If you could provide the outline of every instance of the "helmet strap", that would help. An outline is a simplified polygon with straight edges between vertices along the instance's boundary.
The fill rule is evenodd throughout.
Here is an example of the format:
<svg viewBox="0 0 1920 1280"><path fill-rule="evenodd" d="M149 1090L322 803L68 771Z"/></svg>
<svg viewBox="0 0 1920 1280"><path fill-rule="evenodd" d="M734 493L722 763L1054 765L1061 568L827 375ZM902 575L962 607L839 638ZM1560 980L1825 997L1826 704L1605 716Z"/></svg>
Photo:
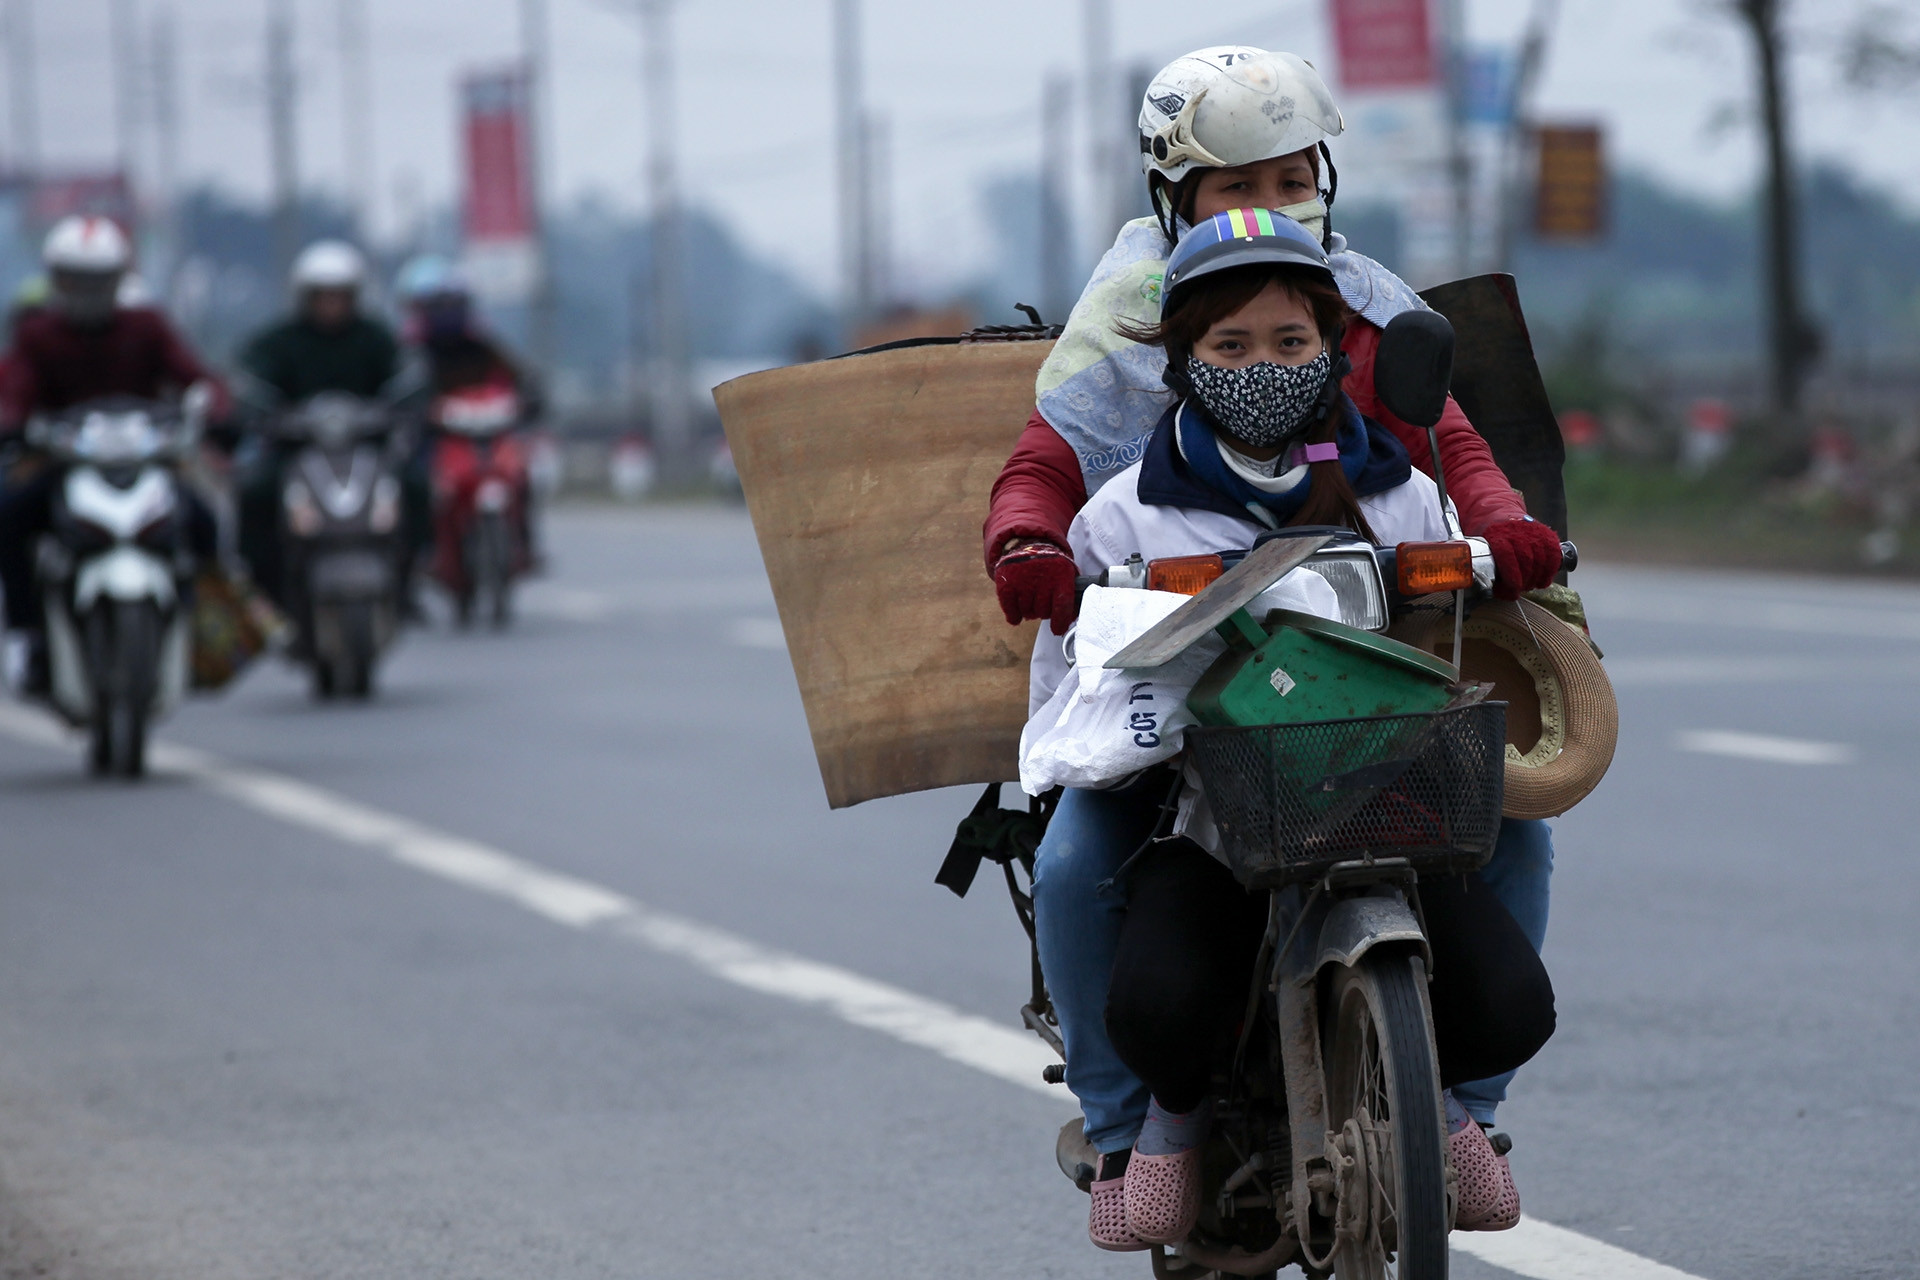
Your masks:
<svg viewBox="0 0 1920 1280"><path fill-rule="evenodd" d="M1332 212L1337 196L1339 179L1337 170L1326 142L1323 140L1318 143L1318 152L1324 164L1327 183L1321 193L1327 209L1323 232L1323 247L1331 243L1333 228Z"/></svg>
<svg viewBox="0 0 1920 1280"><path fill-rule="evenodd" d="M1177 240L1177 222L1180 187L1170 182L1165 175L1155 171L1147 175L1150 199L1157 220L1163 233L1170 245Z"/></svg>

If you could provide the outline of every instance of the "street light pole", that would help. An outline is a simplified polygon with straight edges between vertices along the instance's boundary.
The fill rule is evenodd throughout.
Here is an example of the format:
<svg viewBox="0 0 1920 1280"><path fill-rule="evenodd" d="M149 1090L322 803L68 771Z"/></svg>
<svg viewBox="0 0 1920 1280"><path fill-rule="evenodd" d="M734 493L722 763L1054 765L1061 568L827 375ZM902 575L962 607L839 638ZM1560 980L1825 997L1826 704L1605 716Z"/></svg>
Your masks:
<svg viewBox="0 0 1920 1280"><path fill-rule="evenodd" d="M140 75L136 21L132 0L110 0L109 12L111 61L114 81L113 92L116 158L123 179L131 189L137 147L136 134L139 117Z"/></svg>
<svg viewBox="0 0 1920 1280"><path fill-rule="evenodd" d="M266 97L274 210L274 239L277 268L283 281L298 251L300 238L295 74L293 59L293 0L268 0L266 43Z"/></svg>
<svg viewBox="0 0 1920 1280"><path fill-rule="evenodd" d="M664 452L684 449L691 443L687 374L688 352L682 271L685 248L674 151L678 143L670 22L670 0L641 0L644 50L643 80L650 102L647 165L652 224L650 250L654 334L651 385L656 444Z"/></svg>
<svg viewBox="0 0 1920 1280"><path fill-rule="evenodd" d="M1085 130L1088 172L1087 207L1090 212L1090 242L1094 254L1103 254L1111 243L1115 231L1113 215L1117 206L1115 126L1116 96L1114 88L1111 0L1082 0L1082 27L1085 85Z"/></svg>
<svg viewBox="0 0 1920 1280"><path fill-rule="evenodd" d="M533 215L535 251L529 331L531 351L541 367L551 373L556 358L557 310L557 289L545 208L550 167L547 159L550 73L549 26L545 0L519 0L522 51L526 80L526 101L529 156L526 168L529 207Z"/></svg>
<svg viewBox="0 0 1920 1280"><path fill-rule="evenodd" d="M860 0L833 0L834 97L837 156L839 245L843 284L844 321L850 333L871 318L873 307L873 278L869 148L869 124L864 104Z"/></svg>
<svg viewBox="0 0 1920 1280"><path fill-rule="evenodd" d="M375 200L375 167L373 157L372 98L367 0L338 0L339 45L342 70L342 118L344 155L351 201L361 237L370 235Z"/></svg>
<svg viewBox="0 0 1920 1280"><path fill-rule="evenodd" d="M13 167L30 175L37 171L40 162L37 73L37 45L33 0L4 0L6 11L7 60L9 84L9 125Z"/></svg>

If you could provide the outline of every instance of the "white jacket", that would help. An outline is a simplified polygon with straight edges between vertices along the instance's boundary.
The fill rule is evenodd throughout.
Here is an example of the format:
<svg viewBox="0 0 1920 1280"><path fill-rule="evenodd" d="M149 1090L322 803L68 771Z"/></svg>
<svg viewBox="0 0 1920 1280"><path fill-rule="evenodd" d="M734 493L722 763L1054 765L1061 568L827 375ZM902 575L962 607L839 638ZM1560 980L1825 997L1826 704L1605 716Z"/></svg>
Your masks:
<svg viewBox="0 0 1920 1280"><path fill-rule="evenodd" d="M1137 496L1140 463L1135 463L1101 488L1080 511L1069 528L1069 545L1081 574L1098 574L1136 554L1151 559L1248 549L1265 527L1251 518L1236 518L1212 511L1144 504ZM1380 545L1445 540L1449 535L1433 480L1416 469L1408 481L1390 490L1359 499L1359 504ZM1065 651L1066 639L1041 626L1030 670L1030 715L1042 708L1071 667ZM1282 582L1324 592L1330 607L1323 611L1334 617L1331 588L1308 571L1297 570Z"/></svg>

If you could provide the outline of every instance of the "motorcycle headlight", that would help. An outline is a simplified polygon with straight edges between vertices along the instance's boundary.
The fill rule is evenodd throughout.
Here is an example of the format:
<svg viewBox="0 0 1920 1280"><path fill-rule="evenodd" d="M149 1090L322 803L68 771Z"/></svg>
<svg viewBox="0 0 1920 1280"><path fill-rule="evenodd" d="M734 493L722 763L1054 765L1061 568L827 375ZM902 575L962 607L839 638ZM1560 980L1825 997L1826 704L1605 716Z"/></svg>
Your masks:
<svg viewBox="0 0 1920 1280"><path fill-rule="evenodd" d="M311 536L319 531L323 523L323 516L312 494L304 484L296 481L288 484L283 492L283 504L289 529L297 536Z"/></svg>
<svg viewBox="0 0 1920 1280"><path fill-rule="evenodd" d="M391 532L398 525L400 501L399 486L391 476L381 476L375 484L368 516L370 528L373 532L383 534Z"/></svg>

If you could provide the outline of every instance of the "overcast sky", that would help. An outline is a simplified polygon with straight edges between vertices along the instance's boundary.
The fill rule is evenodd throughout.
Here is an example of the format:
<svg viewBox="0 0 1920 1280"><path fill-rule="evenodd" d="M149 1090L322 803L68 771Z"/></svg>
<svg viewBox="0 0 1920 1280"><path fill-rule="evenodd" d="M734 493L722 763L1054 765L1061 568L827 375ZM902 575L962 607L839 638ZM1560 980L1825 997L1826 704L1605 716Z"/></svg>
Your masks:
<svg viewBox="0 0 1920 1280"><path fill-rule="evenodd" d="M933 290L976 269L988 247L978 201L984 179L1037 164L1039 90L1048 71L1077 72L1082 53L1079 0L865 0L868 99L894 123L893 248L907 283ZM828 0L679 0L674 11L680 90L676 149L687 198L724 218L754 247L825 287L834 275ZM1704 0L1564 0L1540 100L1546 115L1606 122L1613 156L1696 192L1727 197L1752 183L1757 152L1747 120L1749 55L1741 35ZM380 228L393 228L407 208L451 198L456 182L454 83L462 69L512 58L518 45L517 0L371 0ZM563 199L594 190L625 206L639 205L645 128L633 0L547 0L554 40L553 175ZM145 16L170 3L179 19L187 174L250 196L264 195L268 167L259 84L266 0L131 0ZM1920 92L1864 99L1837 86L1832 32L1869 0L1799 0L1791 6L1801 39L1792 65L1802 154L1837 157L1920 206ZM37 0L43 152L53 164L106 162L114 151L107 0ZM1324 0L1208 7L1160 0L1113 0L1116 47L1122 62L1158 64L1196 45L1236 41L1292 50L1334 70ZM298 0L302 172L307 183L340 190L344 182L336 0ZM1475 39L1513 40L1531 0L1464 0ZM1920 36L1920 0L1880 1Z"/></svg>

